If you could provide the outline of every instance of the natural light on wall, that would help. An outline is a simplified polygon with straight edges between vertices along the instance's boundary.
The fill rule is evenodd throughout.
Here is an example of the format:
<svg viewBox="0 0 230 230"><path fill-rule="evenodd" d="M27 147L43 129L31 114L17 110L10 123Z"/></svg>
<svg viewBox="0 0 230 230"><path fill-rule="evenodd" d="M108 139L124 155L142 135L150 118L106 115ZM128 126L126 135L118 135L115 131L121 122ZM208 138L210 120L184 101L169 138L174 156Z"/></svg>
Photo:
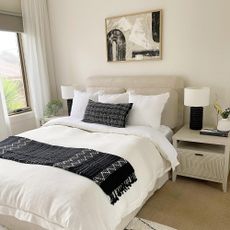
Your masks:
<svg viewBox="0 0 230 230"><path fill-rule="evenodd" d="M8 113L10 114L21 111L28 108L28 104L27 97L25 89L25 77L24 75L22 55L20 48L20 44L19 35L14 32L6 32L0 31L0 78L3 87L7 105Z"/></svg>

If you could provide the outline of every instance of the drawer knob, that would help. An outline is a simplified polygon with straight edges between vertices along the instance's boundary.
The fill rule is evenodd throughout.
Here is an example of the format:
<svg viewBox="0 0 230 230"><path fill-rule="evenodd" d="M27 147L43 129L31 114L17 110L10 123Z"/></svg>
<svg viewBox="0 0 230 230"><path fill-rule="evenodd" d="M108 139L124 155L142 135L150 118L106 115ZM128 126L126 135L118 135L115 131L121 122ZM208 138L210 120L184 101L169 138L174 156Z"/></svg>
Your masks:
<svg viewBox="0 0 230 230"><path fill-rule="evenodd" d="M200 153L195 153L195 156L198 156L203 157L204 155Z"/></svg>

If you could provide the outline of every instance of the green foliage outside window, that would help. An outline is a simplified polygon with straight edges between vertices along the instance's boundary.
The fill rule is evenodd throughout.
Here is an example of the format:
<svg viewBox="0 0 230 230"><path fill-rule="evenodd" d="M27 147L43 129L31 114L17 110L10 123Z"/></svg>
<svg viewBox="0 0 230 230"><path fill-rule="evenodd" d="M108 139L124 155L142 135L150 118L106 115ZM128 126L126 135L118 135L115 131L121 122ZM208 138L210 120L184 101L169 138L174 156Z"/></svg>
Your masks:
<svg viewBox="0 0 230 230"><path fill-rule="evenodd" d="M24 97L24 92L23 83L21 80L17 79L10 79L5 77L1 77L0 75L0 79L2 84L5 97L7 106L8 113L11 113L19 109L24 108L26 107L26 103Z"/></svg>

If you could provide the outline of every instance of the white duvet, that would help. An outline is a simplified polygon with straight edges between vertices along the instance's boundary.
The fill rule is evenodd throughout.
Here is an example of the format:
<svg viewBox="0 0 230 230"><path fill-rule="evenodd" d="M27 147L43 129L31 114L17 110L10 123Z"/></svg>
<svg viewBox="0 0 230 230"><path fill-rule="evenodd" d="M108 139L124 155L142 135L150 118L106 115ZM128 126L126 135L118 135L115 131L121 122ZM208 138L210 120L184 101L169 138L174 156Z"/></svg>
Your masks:
<svg viewBox="0 0 230 230"><path fill-rule="evenodd" d="M111 205L109 198L95 183L88 179L70 172L60 169L52 167L35 165L29 165L0 159L0 214L13 216L17 218L40 226L46 229L53 230L112 230L116 229L122 219L142 204L143 200L147 197L148 193L153 189L157 179L163 175L170 166L174 168L178 163L175 150L165 136L158 131L147 127L140 127L114 128L101 125L89 124L67 118L62 118L50 122L41 128L20 134L19 136L54 145L59 145L69 147L78 147L91 148L96 150L121 156L129 161L134 168L138 180L132 186L120 199L115 205Z"/></svg>

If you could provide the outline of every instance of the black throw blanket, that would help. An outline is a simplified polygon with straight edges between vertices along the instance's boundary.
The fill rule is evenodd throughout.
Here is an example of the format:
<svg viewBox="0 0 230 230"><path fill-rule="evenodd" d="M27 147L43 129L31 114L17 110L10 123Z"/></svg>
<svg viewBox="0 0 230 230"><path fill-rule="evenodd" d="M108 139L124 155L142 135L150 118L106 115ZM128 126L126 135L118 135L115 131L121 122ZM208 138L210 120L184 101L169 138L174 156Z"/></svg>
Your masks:
<svg viewBox="0 0 230 230"><path fill-rule="evenodd" d="M111 204L114 204L124 192L128 190L133 183L137 180L133 168L129 162L122 158L114 155L101 152L90 149L80 148L71 148L51 145L31 140L23 137L11 136L0 143L0 158L27 164L36 164L57 167L80 175L92 180L101 187L101 189L111 198Z"/></svg>

